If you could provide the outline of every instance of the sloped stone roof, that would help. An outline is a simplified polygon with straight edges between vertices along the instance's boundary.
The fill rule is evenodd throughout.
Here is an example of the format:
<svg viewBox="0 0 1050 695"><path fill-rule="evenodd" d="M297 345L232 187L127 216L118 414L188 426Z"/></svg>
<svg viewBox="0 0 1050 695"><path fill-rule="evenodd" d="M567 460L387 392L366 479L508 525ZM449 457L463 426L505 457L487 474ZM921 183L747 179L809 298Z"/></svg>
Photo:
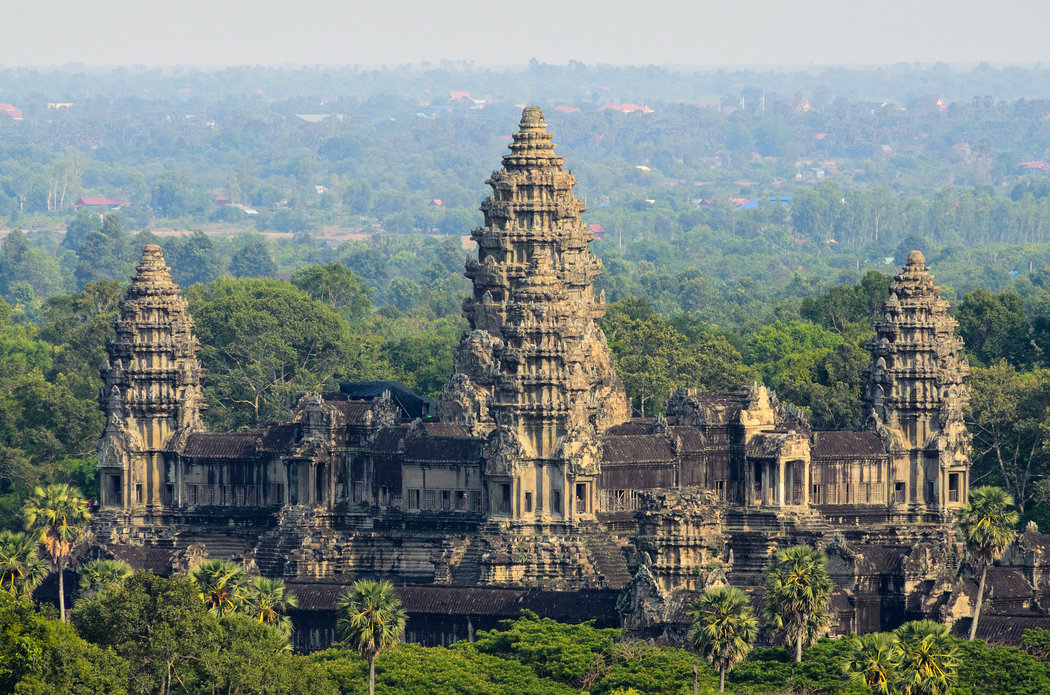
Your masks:
<svg viewBox="0 0 1050 695"><path fill-rule="evenodd" d="M603 453L603 464L654 463L667 463L675 461L675 457L668 439L661 435L636 435L634 436L607 436L602 439Z"/></svg>
<svg viewBox="0 0 1050 695"><path fill-rule="evenodd" d="M188 436L187 441L182 453L183 457L198 458L251 458L255 456L258 448L263 443L263 438L260 433L228 433L222 434L196 433Z"/></svg>
<svg viewBox="0 0 1050 695"><path fill-rule="evenodd" d="M812 458L855 458L881 456L886 456L886 450L878 434L873 431L817 431L812 433Z"/></svg>

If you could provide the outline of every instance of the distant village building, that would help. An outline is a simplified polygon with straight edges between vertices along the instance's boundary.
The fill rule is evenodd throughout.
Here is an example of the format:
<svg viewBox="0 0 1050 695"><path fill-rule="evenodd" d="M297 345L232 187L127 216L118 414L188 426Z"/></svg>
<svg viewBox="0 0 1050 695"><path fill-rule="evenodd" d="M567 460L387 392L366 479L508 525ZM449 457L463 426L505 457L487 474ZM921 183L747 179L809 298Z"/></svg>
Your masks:
<svg viewBox="0 0 1050 695"><path fill-rule="evenodd" d="M588 249L596 231L581 220L586 206L573 193L575 179L556 154L541 109L527 106L482 208L485 223L471 234L478 255L465 266L473 287L463 306L471 330L462 340L436 416L430 403L396 382L346 383L337 392L299 394L291 421L237 433L208 433L202 425L203 391L192 320L157 246L147 246L123 301L103 374L107 423L98 448L102 500L93 522L98 555L119 557L162 573L184 568L206 557L232 557L265 576L282 577L301 600L294 614L296 649L322 649L334 640L336 598L343 587L362 575L393 580L410 615L408 638L430 645L462 639L526 608L557 619L624 626L632 635L682 640L688 635L684 607L706 587L726 582L760 592L763 568L776 549L803 542L825 548L836 587L831 604L834 632L886 630L910 618L931 617L951 623L969 614L970 575L965 572L953 521L970 488L969 436L964 420L967 367L951 318L920 252L913 251L895 280L876 326L865 396L866 427L859 431L814 431L803 415L760 384L721 394L679 388L660 417L635 418L598 321L605 309L605 294L593 291L601 265ZM1050 538L1032 530L1006 567L989 574L994 615L1025 603L993 604L1005 591L1037 598L1027 576L1048 576Z"/></svg>
<svg viewBox="0 0 1050 695"><path fill-rule="evenodd" d="M106 197L83 197L77 199L73 206L75 210L87 209L98 212L115 211L129 204L123 203L117 199Z"/></svg>

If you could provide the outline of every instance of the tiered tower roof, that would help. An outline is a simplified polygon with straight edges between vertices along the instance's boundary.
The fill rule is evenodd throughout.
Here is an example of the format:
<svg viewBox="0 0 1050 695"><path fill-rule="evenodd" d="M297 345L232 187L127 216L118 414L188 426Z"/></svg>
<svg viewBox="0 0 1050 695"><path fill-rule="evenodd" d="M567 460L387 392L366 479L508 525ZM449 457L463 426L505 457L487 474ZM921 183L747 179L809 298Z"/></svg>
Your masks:
<svg viewBox="0 0 1050 695"><path fill-rule="evenodd" d="M139 444L146 449L161 449L168 434L185 427L200 427L200 411L204 405L200 385L202 371L196 356L199 345L193 333L193 323L187 312L187 306L169 272L159 245L147 244L131 282L119 307L120 315L115 324L115 338L109 349L109 360L102 370L105 406L112 413L120 412L129 422L164 421L160 430L150 432L148 427L136 433L145 439Z"/></svg>
<svg viewBox="0 0 1050 695"><path fill-rule="evenodd" d="M969 396L964 380L970 369L961 355L962 342L953 334L957 323L948 313L948 302L940 297L940 288L935 285L921 252L912 250L901 272L895 278L889 299L883 304L883 318L876 323L876 337L871 347L875 362L869 370L868 403L885 424L902 431L911 447L923 447L931 435L946 428L949 422L960 421Z"/></svg>

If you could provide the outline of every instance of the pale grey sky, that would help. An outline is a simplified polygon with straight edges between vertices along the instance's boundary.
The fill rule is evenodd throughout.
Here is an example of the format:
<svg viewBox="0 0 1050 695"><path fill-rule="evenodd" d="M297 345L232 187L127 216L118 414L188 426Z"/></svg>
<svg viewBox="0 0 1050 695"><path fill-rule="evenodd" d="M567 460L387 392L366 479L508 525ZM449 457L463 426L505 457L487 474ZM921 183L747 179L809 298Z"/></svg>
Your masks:
<svg viewBox="0 0 1050 695"><path fill-rule="evenodd" d="M292 2L255 0L10 0L0 14L4 29L0 47L0 65L49 65L77 62L89 65L258 64L396 64L463 59L482 65L515 65L533 58L558 65L576 59L586 63L708 65L880 64L900 62L974 62L1021 63L1050 61L1046 28L1050 25L1050 0L740 0L733 2L666 0L377 0L299 0Z"/></svg>

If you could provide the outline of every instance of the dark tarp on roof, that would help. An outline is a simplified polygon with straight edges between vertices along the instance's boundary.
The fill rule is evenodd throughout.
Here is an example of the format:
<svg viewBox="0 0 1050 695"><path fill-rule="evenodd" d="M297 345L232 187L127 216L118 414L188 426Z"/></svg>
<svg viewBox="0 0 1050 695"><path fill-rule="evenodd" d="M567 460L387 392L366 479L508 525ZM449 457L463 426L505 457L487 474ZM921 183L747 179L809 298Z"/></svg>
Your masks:
<svg viewBox="0 0 1050 695"><path fill-rule="evenodd" d="M386 392L390 392L392 400L401 410L404 417L410 420L426 417L433 411L433 402L428 398L414 392L402 383L394 381L367 381L363 382L340 382L340 392L346 394L350 399L368 401L378 399Z"/></svg>
<svg viewBox="0 0 1050 695"><path fill-rule="evenodd" d="M864 458L886 456L886 451L881 439L875 431L815 431L812 436L812 458Z"/></svg>

